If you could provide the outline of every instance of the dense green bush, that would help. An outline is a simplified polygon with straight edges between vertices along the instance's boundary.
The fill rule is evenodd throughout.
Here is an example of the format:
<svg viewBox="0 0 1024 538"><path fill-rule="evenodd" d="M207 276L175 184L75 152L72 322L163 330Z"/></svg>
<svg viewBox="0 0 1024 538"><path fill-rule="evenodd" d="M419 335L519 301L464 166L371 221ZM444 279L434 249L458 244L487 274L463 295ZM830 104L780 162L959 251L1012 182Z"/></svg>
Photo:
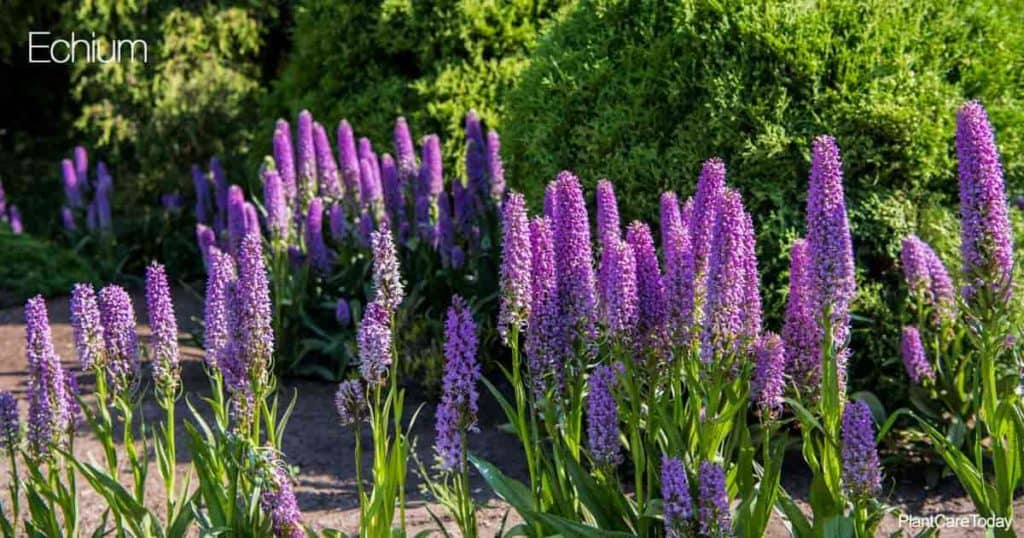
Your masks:
<svg viewBox="0 0 1024 538"><path fill-rule="evenodd" d="M957 188L953 141L956 108L965 100L979 97L988 109L995 124L1011 193L1024 187L1024 99L1019 91L1024 87L1024 17L1010 0L859 1L809 2L585 0L566 12L539 45L506 103L502 121L509 181L538 200L543 184L561 168L575 169L591 186L602 176L615 180L625 218L657 219L658 192L668 188L692 194L701 161L719 155L727 162L730 183L741 190L756 220L769 312L781 314L790 238L802 233L810 142L815 134L832 133L842 149L858 265L862 273L858 349L875 360L854 360L854 376L878 387L879 363L898 357L891 339L878 339L880 324L892 320L900 297L894 265L900 238L911 229L926 228L929 236L956 237L955 221L942 209L955 207Z"/></svg>
<svg viewBox="0 0 1024 538"><path fill-rule="evenodd" d="M70 250L61 248L49 242L40 240L27 234L13 235L6 225L0 224L0 307L15 305L36 294L50 295L66 293L75 282L88 282L96 279L96 275L87 262Z"/></svg>
<svg viewBox="0 0 1024 538"><path fill-rule="evenodd" d="M75 127L88 143L117 166L119 176L134 185L131 191L118 190L125 199L117 204L156 203L161 192L191 192L190 165L219 154L228 156L228 165L248 155L257 118L261 86L264 39L280 13L273 1L233 3L208 2L188 3L153 1L130 3L107 0L71 5L63 28L79 30L87 28L106 38L141 38L148 42L148 62L93 63L77 62L72 69L73 92L76 102Z"/></svg>
<svg viewBox="0 0 1024 538"><path fill-rule="evenodd" d="M396 115L406 115L415 136L435 131L445 140L462 141L462 121L467 110L474 107L490 126L500 126L503 99L527 63L526 57L552 15L565 0L444 0L424 1L402 0L308 0L296 6L292 54L265 107L264 121L272 122L278 116L292 118L301 108L309 108L316 116L336 120L347 117L360 136L366 135L390 149L391 131ZM460 142L446 146L449 159L464 146ZM331 133L336 125L325 125Z"/></svg>

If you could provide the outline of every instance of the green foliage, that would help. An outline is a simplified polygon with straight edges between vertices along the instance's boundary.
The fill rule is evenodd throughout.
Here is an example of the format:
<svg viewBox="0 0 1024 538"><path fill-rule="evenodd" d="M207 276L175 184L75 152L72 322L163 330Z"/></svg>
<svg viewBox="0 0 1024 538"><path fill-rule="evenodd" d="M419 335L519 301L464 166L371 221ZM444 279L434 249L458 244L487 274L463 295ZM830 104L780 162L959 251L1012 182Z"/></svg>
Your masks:
<svg viewBox="0 0 1024 538"><path fill-rule="evenodd" d="M256 104L261 93L259 56L263 46L263 36L278 15L274 2L252 2L242 6L208 3L180 7L177 2L153 1L131 3L104 1L82 3L72 8L63 25L69 29L88 28L107 39L144 39L148 45L148 61L100 63L76 62L72 68L73 93L79 107L75 114L75 126L108 160L119 164L120 178L129 179L133 188L125 203L153 202L161 192L191 192L188 165L206 160L215 153L243 157L250 151L252 125L256 124Z"/></svg>
<svg viewBox="0 0 1024 538"><path fill-rule="evenodd" d="M296 7L293 52L267 103L265 121L273 121L276 116L293 117L301 108L308 108L318 116L333 119L347 118L358 132L378 142L390 141L394 117L405 114L414 133L438 132L442 139L462 140L461 122L467 110L474 107L490 126L499 126L504 95L510 90L527 63L526 57L550 17L564 0L439 0L426 2L407 0L359 1L306 0ZM463 145L448 145L447 152L450 159Z"/></svg>
<svg viewBox="0 0 1024 538"><path fill-rule="evenodd" d="M782 310L788 246L793 236L802 235L811 138L820 133L834 134L842 150L847 194L861 283L860 328L853 347L879 364L884 356L895 356L894 340L862 337L893 317L897 299L882 294L897 282L894 257L902 235L915 228L946 222L957 195L953 141L955 110L966 99L981 98L994 120L1010 193L1024 188L1024 140L1009 128L1024 121L1019 89L1024 83L1024 64L1015 51L1024 46L1022 12L1007 1L794 2L613 0L584 0L564 13L541 42L505 105L501 122L508 174L511 184L539 201L544 183L565 167L577 171L591 187L602 176L615 180L625 219L657 219L657 193L670 188L691 195L702 160L721 155L729 170L729 183L740 190L754 217L766 297L766 311L778 317ZM955 239L956 229L943 226Z"/></svg>
<svg viewBox="0 0 1024 538"><path fill-rule="evenodd" d="M66 292L76 282L94 281L96 277L90 265L72 251L58 247L51 243L39 240L27 234L14 235L4 226L0 226L0 305L16 304L35 294L51 295Z"/></svg>

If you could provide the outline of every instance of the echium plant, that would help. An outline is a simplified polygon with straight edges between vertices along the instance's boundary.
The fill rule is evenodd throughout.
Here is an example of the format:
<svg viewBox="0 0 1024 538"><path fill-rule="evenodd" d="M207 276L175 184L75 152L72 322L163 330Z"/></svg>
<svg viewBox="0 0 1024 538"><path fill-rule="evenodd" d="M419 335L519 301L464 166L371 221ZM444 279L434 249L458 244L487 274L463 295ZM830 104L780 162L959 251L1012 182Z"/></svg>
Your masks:
<svg viewBox="0 0 1024 538"><path fill-rule="evenodd" d="M435 450L437 457L438 476L434 479L421 467L427 490L450 514L464 538L475 538L478 534L476 519L476 507L469 485L468 433L476 430L476 420L478 408L478 382L480 378L480 366L477 358L478 330L469 307L463 298L455 296L447 313L445 335L445 360L442 398L436 412L436 431ZM440 528L445 529L439 518L434 516Z"/></svg>
<svg viewBox="0 0 1024 538"><path fill-rule="evenodd" d="M79 409L75 387L64 370L54 349L46 303L40 295L29 299L25 306L26 342L29 382L27 394L28 404L28 416L23 455L27 477L17 477L16 455L19 439L16 409L8 400L4 405L15 408L15 419L11 420L11 410L5 410L4 438L5 448L12 461L12 481L23 480L24 494L27 503L26 510L20 511L17 497L12 497L14 520L10 521L5 514L2 519L4 526L16 529L14 534L39 535L77 535L80 531L78 516L78 496L72 446Z"/></svg>
<svg viewBox="0 0 1024 538"><path fill-rule="evenodd" d="M394 239L390 229L385 225L372 234L373 256L373 299L364 312L357 335L361 380L342 381L336 396L336 405L342 425L354 427L356 441L355 460L360 510L360 536L390 536L397 512L398 531L405 532L405 488L409 446L408 433L402 425L404 394L398 383L399 364L394 340L397 311L405 296ZM362 466L361 422L369 421L372 435L372 487L366 491Z"/></svg>
<svg viewBox="0 0 1024 538"><path fill-rule="evenodd" d="M951 278L929 245L912 236L905 241L902 259L915 318L914 324L903 329L902 355L910 380L927 388L931 398L946 412L941 416L922 406L919 420L941 457L957 477L981 516L994 518L993 536L1015 536L1012 527L1014 494L1024 483L1024 401L1021 396L1023 366L1020 338L1024 316L1019 290L1020 256L1015 257L1003 172L992 126L983 106L974 100L963 105L957 113L956 148L959 172L961 240L960 298L955 297ZM953 415L957 430L941 432L945 414Z"/></svg>
<svg viewBox="0 0 1024 538"><path fill-rule="evenodd" d="M801 425L804 458L812 473L810 500L813 518L808 519L785 493L780 497L780 505L792 524L796 536L815 536L852 533L857 536L872 536L885 510L875 498L880 491L881 478L871 414L865 404L847 400L846 364L853 351L848 347L851 305L856 293L853 253L842 183L842 166L836 141L831 136L819 136L813 142L807 213L807 238L794 243L792 249L789 297L783 334L789 355L787 362L794 396L786 400Z"/></svg>
<svg viewBox="0 0 1024 538"><path fill-rule="evenodd" d="M635 221L622 230L612 183L602 179L597 189L597 246L601 257L595 274L588 219L579 180L563 171L547 190L543 216L529 221L520 197L511 193L504 204L500 327L512 352L511 370L505 372L513 388L514 403L484 380L504 409L525 450L530 479L529 487L519 485L479 458L472 460L493 488L513 504L526 521L516 530L533 536L608 532L655 536L663 530L685 536L701 532L696 510L670 503L689 495L702 463L709 474L716 468L722 477L704 480L717 493L705 524L710 534L762 535L775 502L783 445L770 442L780 414L784 352L778 337L762 339L753 225L737 194L725 187L722 161L712 160L705 165L698 188L700 214L692 200L681 206L673 193L662 196L662 267L650 227ZM758 468L745 416L752 400L762 418L763 464ZM702 220L707 248L693 249L690 230ZM525 323L525 360L520 357L518 333ZM740 498L734 520L728 492ZM755 375L757 390L749 388ZM695 250L704 260L694 261Z"/></svg>
<svg viewBox="0 0 1024 538"><path fill-rule="evenodd" d="M393 231L400 261L412 274L433 275L415 288L411 308L427 308L446 300L456 289L473 297L487 296L498 287L493 275L496 218L504 193L504 175L498 135L492 131L485 135L481 121L472 111L467 114L465 179L443 169L441 140L434 134L421 138L419 159L406 120L397 118L394 131L395 156L380 152L367 137L358 137L346 119L339 122L334 147L327 130L306 110L299 112L295 133L288 121L280 120L275 124L272 153L261 166L262 200L246 202L241 188L215 173L211 192L211 181L200 173L196 177L197 240L208 266L207 252L213 244L235 256L240 238L248 229L259 229L267 240L275 337L281 352L276 366L279 371L311 374L335 380L344 378L347 365L354 364L353 329L336 330L333 306L344 300L359 319L372 291L365 283L372 261L371 234L386 227Z"/></svg>
<svg viewBox="0 0 1024 538"><path fill-rule="evenodd" d="M271 290L259 228L244 226L235 257L213 245L208 252L208 273L204 319L204 363L211 381L214 424L209 424L193 407L192 414L193 424L186 424L199 486L197 493L205 509L197 521L205 532L226 527L239 530L254 536L272 534L277 537L304 536L293 498L289 509L287 502L292 497L290 481L280 451L283 432L293 407L280 411L273 369L275 345L272 317Z"/></svg>

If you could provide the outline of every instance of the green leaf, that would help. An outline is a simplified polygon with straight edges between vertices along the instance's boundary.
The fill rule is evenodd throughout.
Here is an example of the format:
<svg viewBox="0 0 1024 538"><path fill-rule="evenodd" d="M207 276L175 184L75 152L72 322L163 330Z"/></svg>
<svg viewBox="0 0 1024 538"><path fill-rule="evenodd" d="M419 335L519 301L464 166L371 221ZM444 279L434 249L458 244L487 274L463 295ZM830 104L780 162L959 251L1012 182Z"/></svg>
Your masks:
<svg viewBox="0 0 1024 538"><path fill-rule="evenodd" d="M468 458L480 474L492 489L497 494L511 505L525 518L535 510L534 501L528 487L520 482L510 478L505 475L493 465L471 454Z"/></svg>
<svg viewBox="0 0 1024 538"><path fill-rule="evenodd" d="M627 532L603 530L578 523L560 516L544 513L540 513L535 516L552 527L560 530L562 535L567 537L588 538L601 538L606 537L610 538L617 537L632 538L636 535Z"/></svg>
<svg viewBox="0 0 1024 538"><path fill-rule="evenodd" d="M834 516L829 518L824 522L823 529L823 536L830 538L853 538L854 532L854 525L851 519L844 516Z"/></svg>

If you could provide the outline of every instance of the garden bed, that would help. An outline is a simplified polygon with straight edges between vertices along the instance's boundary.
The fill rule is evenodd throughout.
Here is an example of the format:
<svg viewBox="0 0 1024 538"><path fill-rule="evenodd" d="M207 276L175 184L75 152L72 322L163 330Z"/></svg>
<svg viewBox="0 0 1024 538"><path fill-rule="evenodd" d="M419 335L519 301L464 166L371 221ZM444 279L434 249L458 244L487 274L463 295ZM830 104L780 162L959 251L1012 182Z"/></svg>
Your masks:
<svg viewBox="0 0 1024 538"><path fill-rule="evenodd" d="M289 463L298 468L296 496L306 522L314 528L333 528L352 533L357 532L359 511L355 490L352 430L338 426L333 401L336 385L314 380L284 379L279 386L284 396L297 395L296 405L282 447ZM923 473L906 472L905 476L885 481L890 504L914 516L935 515L964 516L976 513L953 477L943 479L935 489L926 489ZM509 476L526 480L526 468L516 439L500 429L503 417L491 398L483 397L479 433L470 436L470 450L497 465ZM25 363L23 311L19 306L0 310L0 386L23 398L28 376ZM65 366L78 373L83 395L89 395L92 385L92 374L82 374L74 356L68 298L56 298L48 301L55 347ZM182 423L188 419L185 398L201 407L201 398L209 393L206 375L201 366L201 350L195 347L182 347L184 397L178 402L179 446L188 446ZM419 459L427 465L433 464L434 408L413 386L406 409L411 411L424 404L413 431ZM508 505L496 497L475 473L471 481L475 498L490 505L477 513L482 536L490 536L501 527ZM410 506L406 517L410 534L437 528L425 506L414 472L408 490ZM174 295L179 325L184 333L194 328L195 319L202 315L202 300L189 290L178 287ZM799 499L805 498L810 478L798 456L787 458L782 480L783 486ZM107 503L88 487L80 489L81 515L85 529L98 525ZM101 458L100 444L83 427L75 440L74 451L81 458ZM164 501L159 474L152 470L148 482L147 505L158 512ZM158 422L162 412L150 396L142 407L149 424ZM790 536L782 521L775 516L765 536L772 537ZM1016 502L1015 531L1024 533L1024 497ZM900 527L896 515L889 515L882 524L878 535L887 535ZM981 529L943 531L942 536L985 536ZM185 472L191 458L184 447L178 455L179 474ZM143 312L144 295L135 293L136 311ZM506 529L521 520L513 511L508 516ZM0 475L7 476L8 464L0 462ZM148 327L140 323L140 335L148 335ZM369 432L364 430L364 441L369 443ZM366 455L364 464L369 465L370 457Z"/></svg>

